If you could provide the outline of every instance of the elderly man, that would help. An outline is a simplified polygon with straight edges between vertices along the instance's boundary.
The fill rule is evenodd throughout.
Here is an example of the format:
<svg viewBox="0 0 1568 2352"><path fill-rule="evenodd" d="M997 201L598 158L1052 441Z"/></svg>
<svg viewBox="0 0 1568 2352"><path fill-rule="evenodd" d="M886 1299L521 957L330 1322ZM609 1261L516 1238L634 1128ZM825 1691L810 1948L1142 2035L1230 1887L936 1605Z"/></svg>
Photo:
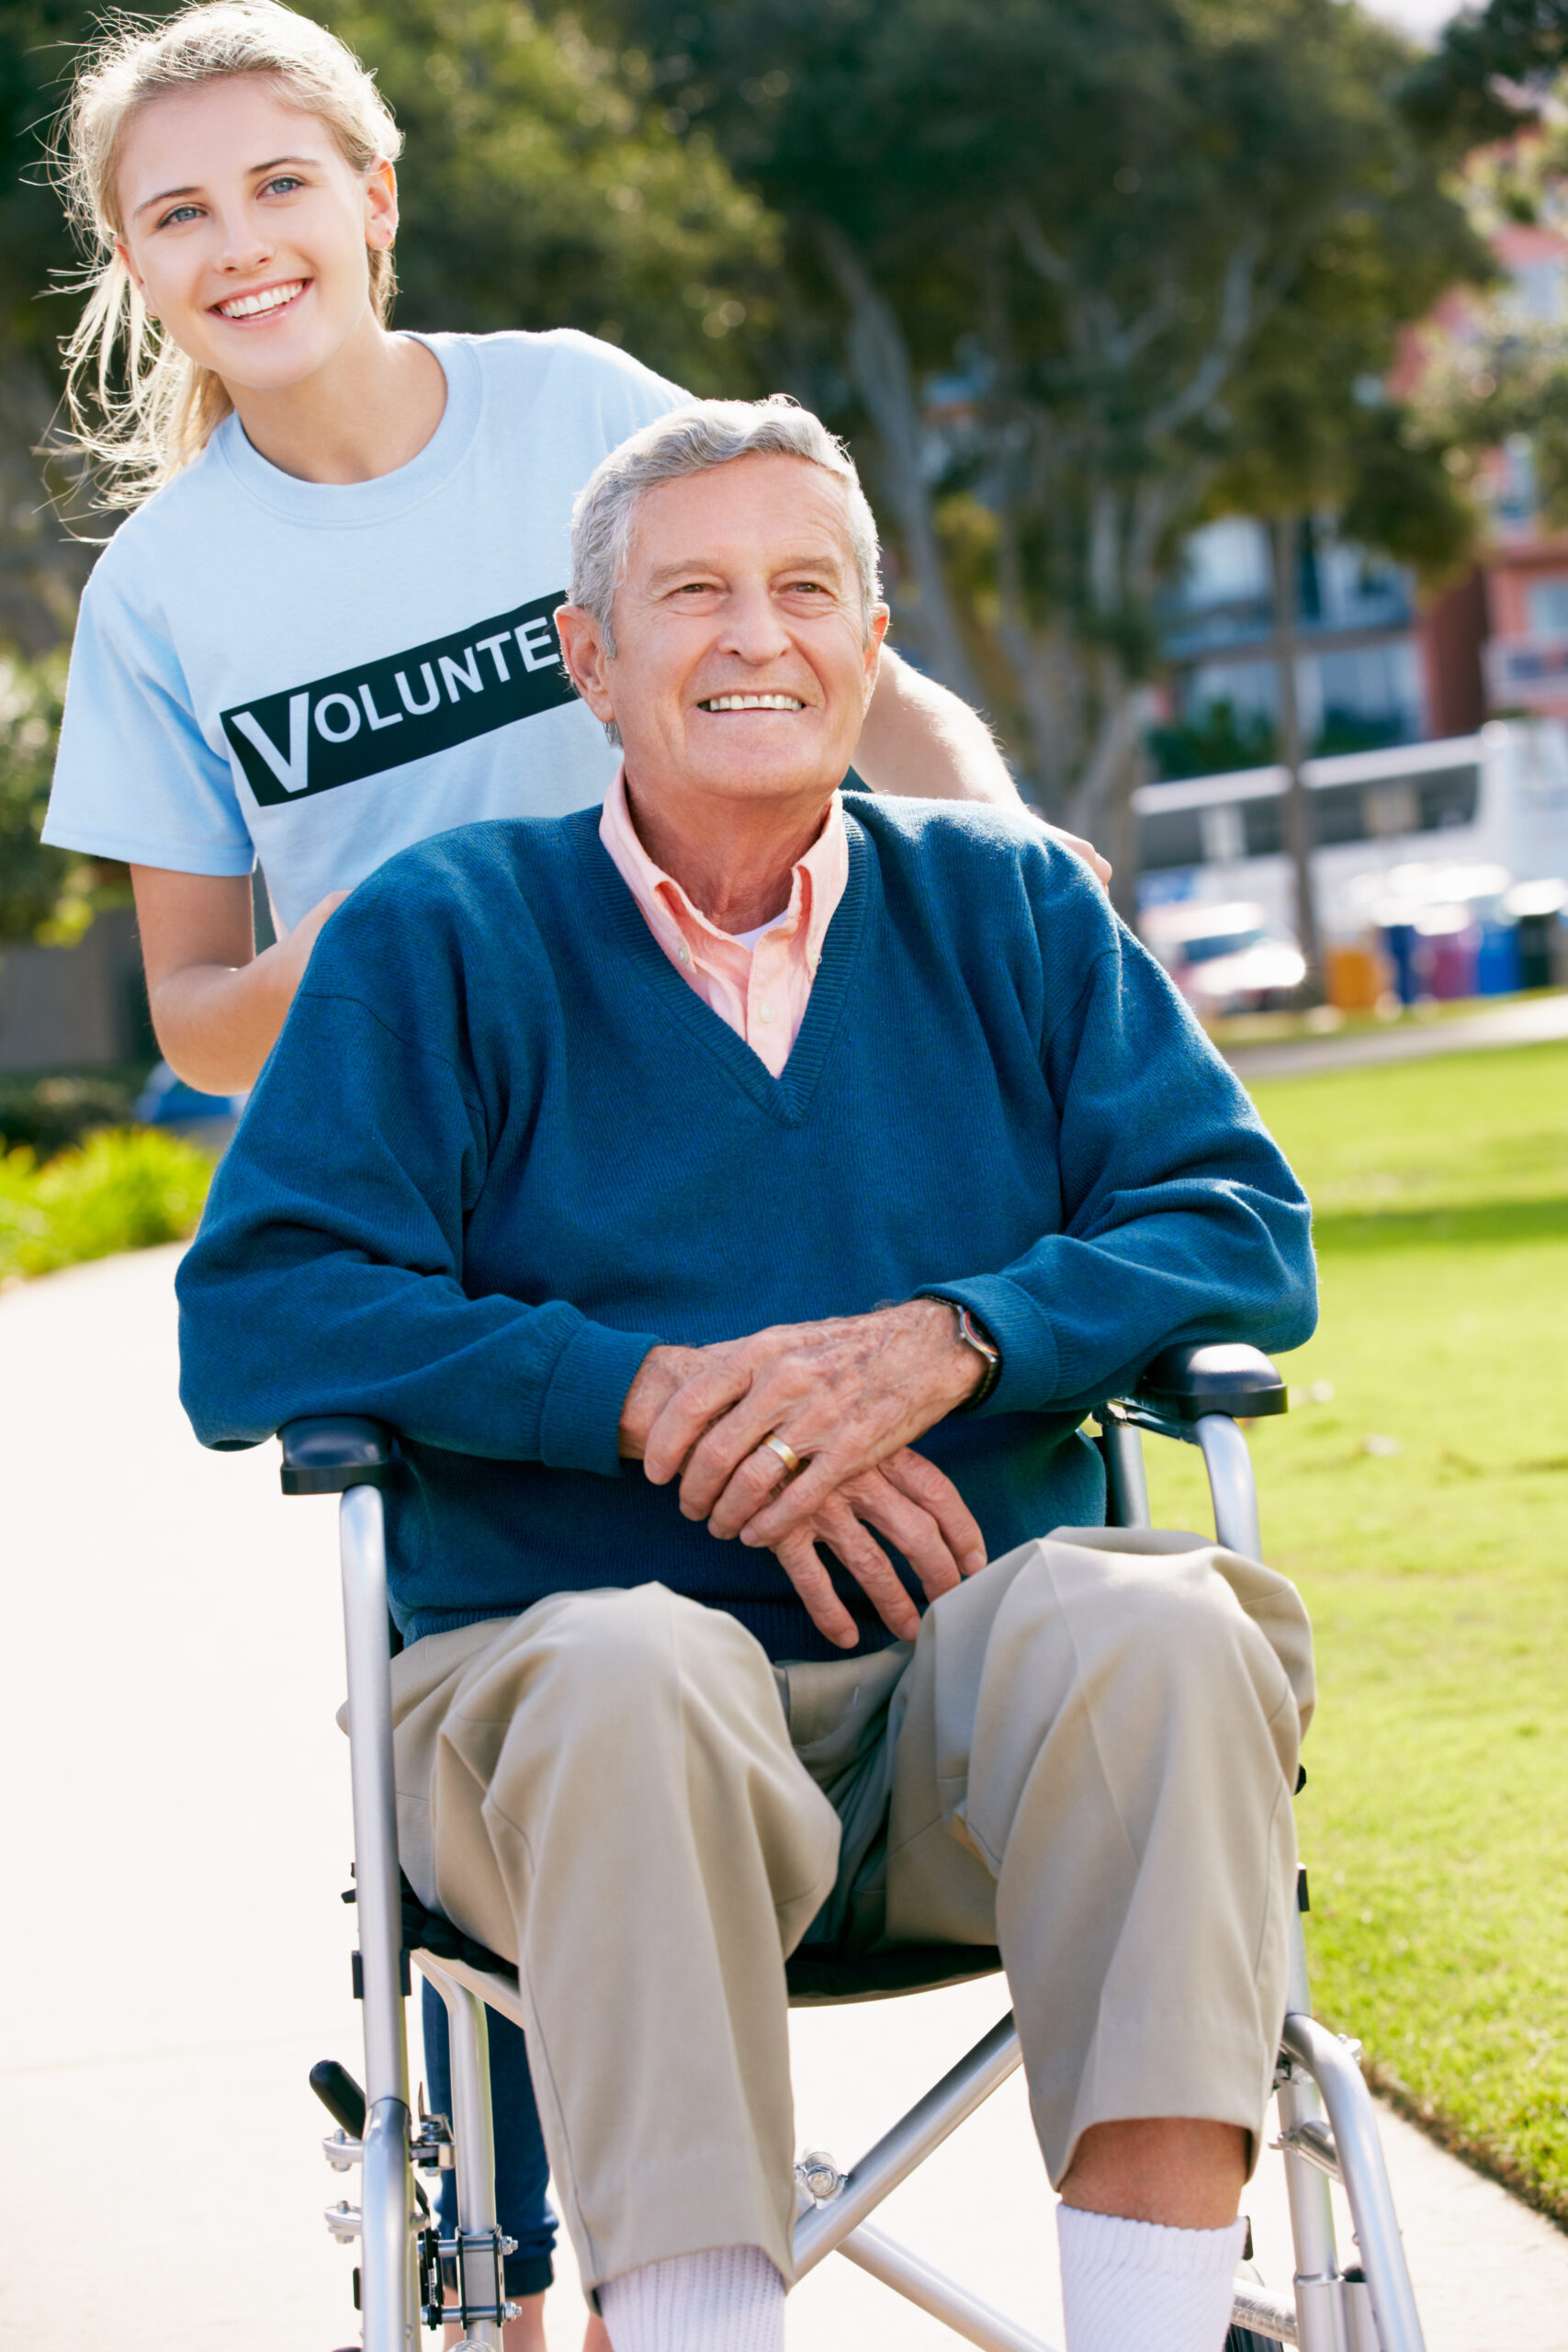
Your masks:
<svg viewBox="0 0 1568 2352"><path fill-rule="evenodd" d="M999 1942L1014 1996L1040 2145L1056 2184L1070 2352L1215 2352L1226 2334L1241 2188L1257 2145L1283 2007L1297 1742L1312 1699L1306 1619L1284 1580L1199 1540L1104 1532L1100 1462L1077 1423L1165 1343L1201 1334L1292 1346L1314 1321L1306 1203L1238 1088L1075 858L1004 812L840 796L885 631L873 524L848 457L813 417L782 402L704 404L657 422L606 459L580 499L561 644L577 687L625 749L603 814L468 827L393 858L332 918L181 1272L186 1401L204 1442L248 1445L305 1411L378 1415L403 1435L402 1480L389 1498L402 1860L421 1895L518 1963L547 2148L581 2268L618 2352L759 2352L780 2344L793 2216L784 1957L800 1940Z"/></svg>

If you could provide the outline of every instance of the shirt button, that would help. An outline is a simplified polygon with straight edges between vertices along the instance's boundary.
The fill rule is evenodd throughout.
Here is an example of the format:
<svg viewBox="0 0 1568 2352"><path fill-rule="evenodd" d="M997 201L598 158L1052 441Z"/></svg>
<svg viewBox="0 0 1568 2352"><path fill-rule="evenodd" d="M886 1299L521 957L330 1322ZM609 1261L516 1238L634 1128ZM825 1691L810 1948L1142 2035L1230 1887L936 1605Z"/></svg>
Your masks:
<svg viewBox="0 0 1568 2352"><path fill-rule="evenodd" d="M771 1001L763 1001L759 1008L759 1019L764 1023L771 1023L773 1018L773 1009Z"/></svg>

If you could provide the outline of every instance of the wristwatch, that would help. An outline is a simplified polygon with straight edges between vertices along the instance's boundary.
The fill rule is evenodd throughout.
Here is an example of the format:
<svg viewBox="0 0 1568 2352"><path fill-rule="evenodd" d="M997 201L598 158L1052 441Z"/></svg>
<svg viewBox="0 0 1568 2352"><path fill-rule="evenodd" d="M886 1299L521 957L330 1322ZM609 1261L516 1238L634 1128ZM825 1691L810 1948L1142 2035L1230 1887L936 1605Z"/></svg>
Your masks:
<svg viewBox="0 0 1568 2352"><path fill-rule="evenodd" d="M973 1412L989 1396L1000 1377L1002 1363L1001 1351L976 1320L967 1306L958 1301L950 1299L945 1301L956 1314L959 1339L983 1360L986 1369L978 1388L956 1409L960 1412Z"/></svg>

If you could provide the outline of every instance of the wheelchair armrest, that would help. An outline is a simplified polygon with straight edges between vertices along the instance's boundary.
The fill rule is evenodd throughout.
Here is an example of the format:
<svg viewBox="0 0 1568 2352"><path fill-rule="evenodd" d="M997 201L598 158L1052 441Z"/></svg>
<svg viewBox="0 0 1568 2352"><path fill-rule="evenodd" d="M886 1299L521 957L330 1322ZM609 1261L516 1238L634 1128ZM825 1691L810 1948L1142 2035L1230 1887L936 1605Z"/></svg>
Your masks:
<svg viewBox="0 0 1568 2352"><path fill-rule="evenodd" d="M1189 1423L1209 1414L1236 1419L1251 1419L1283 1413L1288 1409L1288 1391L1276 1367L1261 1351L1243 1343L1185 1343L1167 1348L1144 1370L1128 1402L1165 1419Z"/></svg>
<svg viewBox="0 0 1568 2352"><path fill-rule="evenodd" d="M395 1445L392 1430L373 1419L346 1416L296 1418L278 1431L282 1452L281 1484L285 1496L341 1493L355 1486L385 1487L389 1483Z"/></svg>

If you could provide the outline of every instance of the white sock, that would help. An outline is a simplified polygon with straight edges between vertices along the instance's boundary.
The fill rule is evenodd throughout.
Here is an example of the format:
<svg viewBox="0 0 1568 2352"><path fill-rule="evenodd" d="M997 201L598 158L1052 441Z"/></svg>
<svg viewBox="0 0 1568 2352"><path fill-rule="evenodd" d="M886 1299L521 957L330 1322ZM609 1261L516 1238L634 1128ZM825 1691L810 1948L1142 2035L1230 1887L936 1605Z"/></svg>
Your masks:
<svg viewBox="0 0 1568 2352"><path fill-rule="evenodd" d="M1183 2229L1102 2215L1062 2203L1057 2210L1066 2352L1223 2352L1232 2310L1235 2276L1245 2241L1245 2220L1215 2231Z"/></svg>
<svg viewBox="0 0 1568 2352"><path fill-rule="evenodd" d="M785 2286L780 2272L761 2248L748 2245L709 2249L646 2265L603 2284L599 2290L600 2309L615 2352L784 2352Z"/></svg>

